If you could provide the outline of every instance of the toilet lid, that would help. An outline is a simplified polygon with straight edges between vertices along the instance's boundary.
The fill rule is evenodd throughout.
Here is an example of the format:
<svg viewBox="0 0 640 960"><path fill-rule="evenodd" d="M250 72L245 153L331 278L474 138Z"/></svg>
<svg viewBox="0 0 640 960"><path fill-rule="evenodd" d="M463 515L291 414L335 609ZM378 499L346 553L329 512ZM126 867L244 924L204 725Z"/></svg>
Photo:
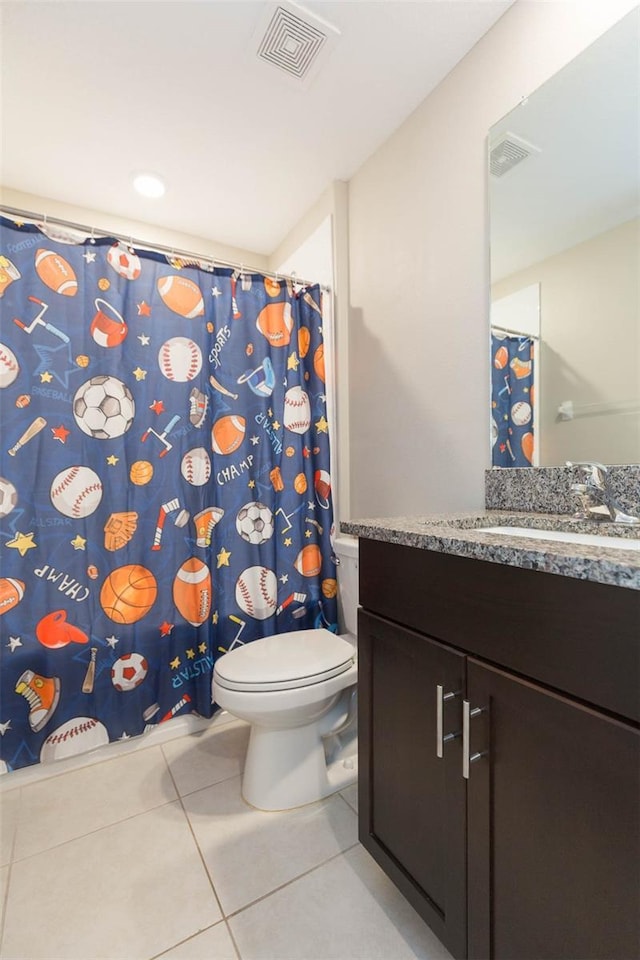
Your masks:
<svg viewBox="0 0 640 960"><path fill-rule="evenodd" d="M229 689L244 690L269 690L286 689L318 683L344 672L352 666L355 660L355 649L349 642L324 629L298 631L262 638L227 653L217 660L214 672L216 682Z"/></svg>

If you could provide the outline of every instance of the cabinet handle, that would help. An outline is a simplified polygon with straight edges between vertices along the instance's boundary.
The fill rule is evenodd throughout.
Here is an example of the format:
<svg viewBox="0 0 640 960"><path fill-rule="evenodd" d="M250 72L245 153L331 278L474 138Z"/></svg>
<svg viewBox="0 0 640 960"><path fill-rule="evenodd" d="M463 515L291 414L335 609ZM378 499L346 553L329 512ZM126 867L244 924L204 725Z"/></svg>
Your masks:
<svg viewBox="0 0 640 960"><path fill-rule="evenodd" d="M444 693L444 687L441 685L437 685L436 690L436 754L438 758L443 758L444 744L459 736L459 733L450 733L443 736L443 711L444 703L453 699L459 694L455 692L450 692Z"/></svg>
<svg viewBox="0 0 640 960"><path fill-rule="evenodd" d="M485 755L485 752L476 752L470 756L470 720L484 712L484 708L471 708L469 701L463 699L463 718L462 741L462 774L464 779L469 779L470 771L470 764L475 762Z"/></svg>

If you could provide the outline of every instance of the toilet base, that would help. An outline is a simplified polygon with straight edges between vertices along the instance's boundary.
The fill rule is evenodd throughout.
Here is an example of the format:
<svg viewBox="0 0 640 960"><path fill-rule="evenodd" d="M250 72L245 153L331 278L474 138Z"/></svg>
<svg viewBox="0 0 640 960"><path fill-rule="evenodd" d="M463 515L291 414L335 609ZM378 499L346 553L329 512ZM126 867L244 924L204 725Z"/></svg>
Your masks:
<svg viewBox="0 0 640 960"><path fill-rule="evenodd" d="M317 723L278 731L252 724L242 783L242 797L252 806L265 811L285 810L317 801L353 784L357 778L357 759L354 753L349 752L346 756L338 756L327 765L323 741L319 738Z"/></svg>

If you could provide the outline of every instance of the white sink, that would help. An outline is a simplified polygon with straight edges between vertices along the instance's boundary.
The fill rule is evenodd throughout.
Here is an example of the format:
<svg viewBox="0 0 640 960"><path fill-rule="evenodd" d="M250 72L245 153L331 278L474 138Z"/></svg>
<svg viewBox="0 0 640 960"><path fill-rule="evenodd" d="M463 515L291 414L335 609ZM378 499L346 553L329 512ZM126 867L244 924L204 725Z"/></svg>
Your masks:
<svg viewBox="0 0 640 960"><path fill-rule="evenodd" d="M609 536L576 532L570 532L558 530L546 530L524 527L506 526L479 527L476 531L515 537L523 537L544 540L551 540L569 543L618 549L640 551L640 539Z"/></svg>

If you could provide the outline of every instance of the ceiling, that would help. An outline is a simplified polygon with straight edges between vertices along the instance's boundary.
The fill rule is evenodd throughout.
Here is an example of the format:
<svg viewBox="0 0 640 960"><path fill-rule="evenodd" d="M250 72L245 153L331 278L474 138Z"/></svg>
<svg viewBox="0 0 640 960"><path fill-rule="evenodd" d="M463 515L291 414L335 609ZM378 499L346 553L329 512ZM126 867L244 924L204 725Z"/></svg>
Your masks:
<svg viewBox="0 0 640 960"><path fill-rule="evenodd" d="M2 183L7 187L212 239L269 255L334 179L348 180L501 16L514 0L310 0L296 10L301 17L320 16L331 42L308 82L301 83L255 55L264 29L277 4L259 0L136 0L5 0L0 5L2 21ZM140 170L159 173L168 185L164 198L153 201L134 194L131 177Z"/></svg>

